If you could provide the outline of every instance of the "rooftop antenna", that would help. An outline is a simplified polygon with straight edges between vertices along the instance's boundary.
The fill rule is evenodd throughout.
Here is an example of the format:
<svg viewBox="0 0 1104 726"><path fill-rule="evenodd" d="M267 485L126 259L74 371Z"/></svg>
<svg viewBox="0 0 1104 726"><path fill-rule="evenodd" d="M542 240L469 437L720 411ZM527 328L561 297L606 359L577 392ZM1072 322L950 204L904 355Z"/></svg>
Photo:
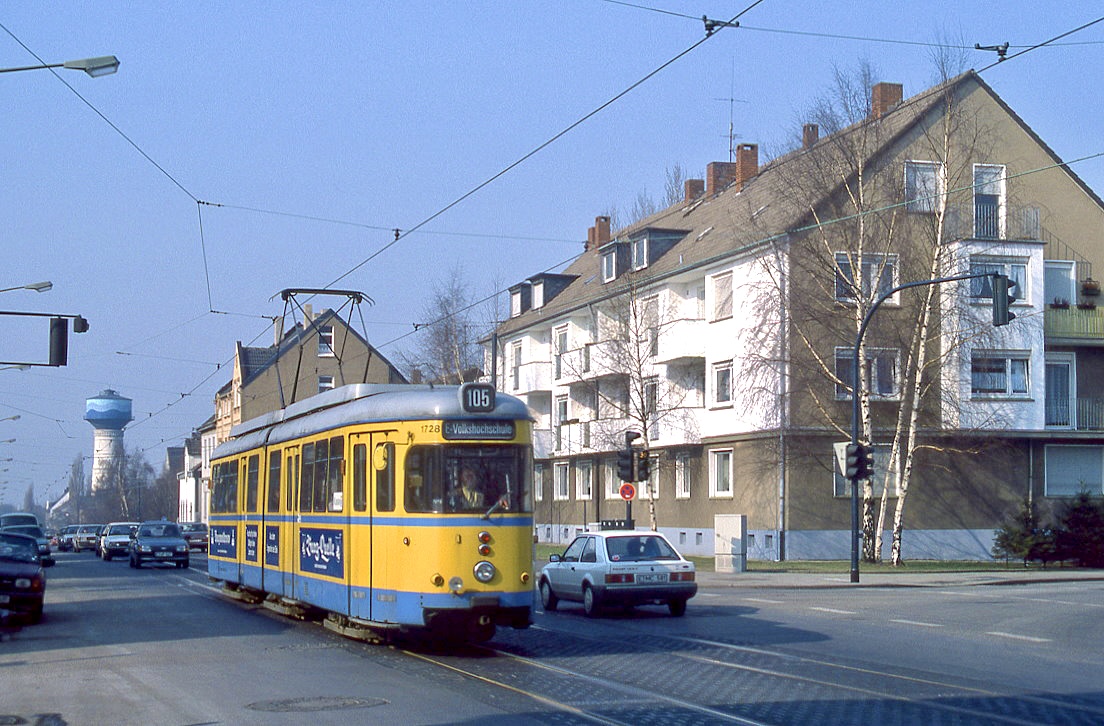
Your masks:
<svg viewBox="0 0 1104 726"><path fill-rule="evenodd" d="M729 150L729 162L734 162L736 154L735 151L735 140L742 137L734 133L734 106L735 102L746 103L750 102L743 99L734 98L735 74L735 60L733 57L730 85L730 95L726 98L716 98L713 100L726 101L729 103L730 116L728 134L727 134Z"/></svg>

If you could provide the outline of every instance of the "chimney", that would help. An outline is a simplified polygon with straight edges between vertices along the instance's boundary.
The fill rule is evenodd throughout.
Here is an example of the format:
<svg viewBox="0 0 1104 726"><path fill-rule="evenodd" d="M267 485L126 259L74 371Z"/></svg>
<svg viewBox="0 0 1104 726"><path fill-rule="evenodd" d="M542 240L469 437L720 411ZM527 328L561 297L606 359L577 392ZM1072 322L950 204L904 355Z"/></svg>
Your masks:
<svg viewBox="0 0 1104 726"><path fill-rule="evenodd" d="M284 320L282 316L280 317L274 317L273 321L274 331L274 345L279 346L283 336L283 332Z"/></svg>
<svg viewBox="0 0 1104 726"><path fill-rule="evenodd" d="M803 149L808 150L819 141L819 128L817 124L812 123L808 123L803 126L802 141L802 145Z"/></svg>
<svg viewBox="0 0 1104 726"><path fill-rule="evenodd" d="M736 164L729 162L712 162L707 165L706 176L706 187L705 191L708 196L714 196L727 187L736 177Z"/></svg>
<svg viewBox="0 0 1104 726"><path fill-rule="evenodd" d="M871 118L876 119L880 118L888 113L901 103L903 92L903 84L881 82L874 85L872 89Z"/></svg>
<svg viewBox="0 0 1104 726"><path fill-rule="evenodd" d="M737 146L736 168L735 172L736 176L736 186L737 190L741 190L747 182L757 175L758 171L758 149L756 144L741 144Z"/></svg>
<svg viewBox="0 0 1104 726"><path fill-rule="evenodd" d="M611 238L611 232L610 227L611 221L609 216L597 216L593 227L588 228L588 238L586 246L586 250L593 250L609 242Z"/></svg>
<svg viewBox="0 0 1104 726"><path fill-rule="evenodd" d="M302 306L303 310L304 322L307 326L314 319L313 310L313 306L310 304L306 304Z"/></svg>
<svg viewBox="0 0 1104 726"><path fill-rule="evenodd" d="M705 184L704 180L696 179L687 179L684 184L684 202L691 202L704 194L705 190Z"/></svg>

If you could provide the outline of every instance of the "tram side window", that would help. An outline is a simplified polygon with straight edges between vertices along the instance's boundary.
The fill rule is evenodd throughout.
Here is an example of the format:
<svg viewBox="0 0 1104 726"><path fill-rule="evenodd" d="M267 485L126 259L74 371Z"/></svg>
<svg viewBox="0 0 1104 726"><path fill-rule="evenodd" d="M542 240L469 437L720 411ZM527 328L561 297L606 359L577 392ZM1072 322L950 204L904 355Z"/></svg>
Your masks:
<svg viewBox="0 0 1104 726"><path fill-rule="evenodd" d="M438 457L430 455L431 450L426 447L413 447L406 458L406 474L404 498L404 507L407 512L423 512L442 511L444 497Z"/></svg>
<svg viewBox="0 0 1104 726"><path fill-rule="evenodd" d="M285 500L289 510L293 510L296 505L296 492L294 486L295 477L297 472L296 459L293 455L289 454L286 459L286 466L285 470L286 482Z"/></svg>
<svg viewBox="0 0 1104 726"><path fill-rule="evenodd" d="M254 513L258 511L259 469L259 455L255 455L248 457L247 461L246 502L245 511L249 513Z"/></svg>
<svg viewBox="0 0 1104 726"><path fill-rule="evenodd" d="M353 500L354 510L360 512L366 511L367 507L367 446L363 444L355 444L353 452Z"/></svg>
<svg viewBox="0 0 1104 726"><path fill-rule="evenodd" d="M324 439L315 443L314 472L313 476L314 482L311 511L318 512L327 512L327 470L329 462L329 441Z"/></svg>
<svg viewBox="0 0 1104 726"><path fill-rule="evenodd" d="M211 506L213 511L217 513L237 513L237 461L216 464L214 468L214 488Z"/></svg>
<svg viewBox="0 0 1104 726"><path fill-rule="evenodd" d="M327 495L328 511L339 512L344 510L344 440L340 436L330 439L330 454L327 481Z"/></svg>
<svg viewBox="0 0 1104 726"><path fill-rule="evenodd" d="M267 503L266 508L267 512L272 513L278 512L280 507L281 462L282 453L278 451L270 452L269 461L269 471L267 485Z"/></svg>
<svg viewBox="0 0 1104 726"><path fill-rule="evenodd" d="M383 445L386 455L386 465L375 472L376 490L376 510L383 512L390 512L395 510L395 484L394 443L387 443Z"/></svg>
<svg viewBox="0 0 1104 726"><path fill-rule="evenodd" d="M314 484L315 444L311 443L303 446L301 458L299 508L299 512L309 512L313 510L312 503Z"/></svg>

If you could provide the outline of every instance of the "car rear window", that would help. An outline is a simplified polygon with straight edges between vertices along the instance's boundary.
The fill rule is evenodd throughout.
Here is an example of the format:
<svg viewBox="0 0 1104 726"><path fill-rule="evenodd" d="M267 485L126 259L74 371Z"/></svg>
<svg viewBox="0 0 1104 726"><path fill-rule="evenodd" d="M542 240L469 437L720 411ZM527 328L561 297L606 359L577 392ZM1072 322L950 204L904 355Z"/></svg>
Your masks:
<svg viewBox="0 0 1104 726"><path fill-rule="evenodd" d="M670 559L679 559L678 555L668 543L661 537L649 535L635 536L613 537L606 540L607 553L610 561L640 561Z"/></svg>

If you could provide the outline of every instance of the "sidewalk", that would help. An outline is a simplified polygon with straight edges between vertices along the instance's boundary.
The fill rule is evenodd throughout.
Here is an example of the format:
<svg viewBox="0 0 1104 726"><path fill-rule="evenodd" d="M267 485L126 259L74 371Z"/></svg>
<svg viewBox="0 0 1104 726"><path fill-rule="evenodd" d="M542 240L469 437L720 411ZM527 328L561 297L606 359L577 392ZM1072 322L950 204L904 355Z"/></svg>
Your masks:
<svg viewBox="0 0 1104 726"><path fill-rule="evenodd" d="M1092 581L1104 582L1104 570L1068 568L1029 569L973 572L922 572L864 573L859 567L859 583L852 583L849 571L833 573L744 572L736 573L697 572L697 583L703 588L820 588L863 587L954 587L984 585L1021 585L1051 582Z"/></svg>

